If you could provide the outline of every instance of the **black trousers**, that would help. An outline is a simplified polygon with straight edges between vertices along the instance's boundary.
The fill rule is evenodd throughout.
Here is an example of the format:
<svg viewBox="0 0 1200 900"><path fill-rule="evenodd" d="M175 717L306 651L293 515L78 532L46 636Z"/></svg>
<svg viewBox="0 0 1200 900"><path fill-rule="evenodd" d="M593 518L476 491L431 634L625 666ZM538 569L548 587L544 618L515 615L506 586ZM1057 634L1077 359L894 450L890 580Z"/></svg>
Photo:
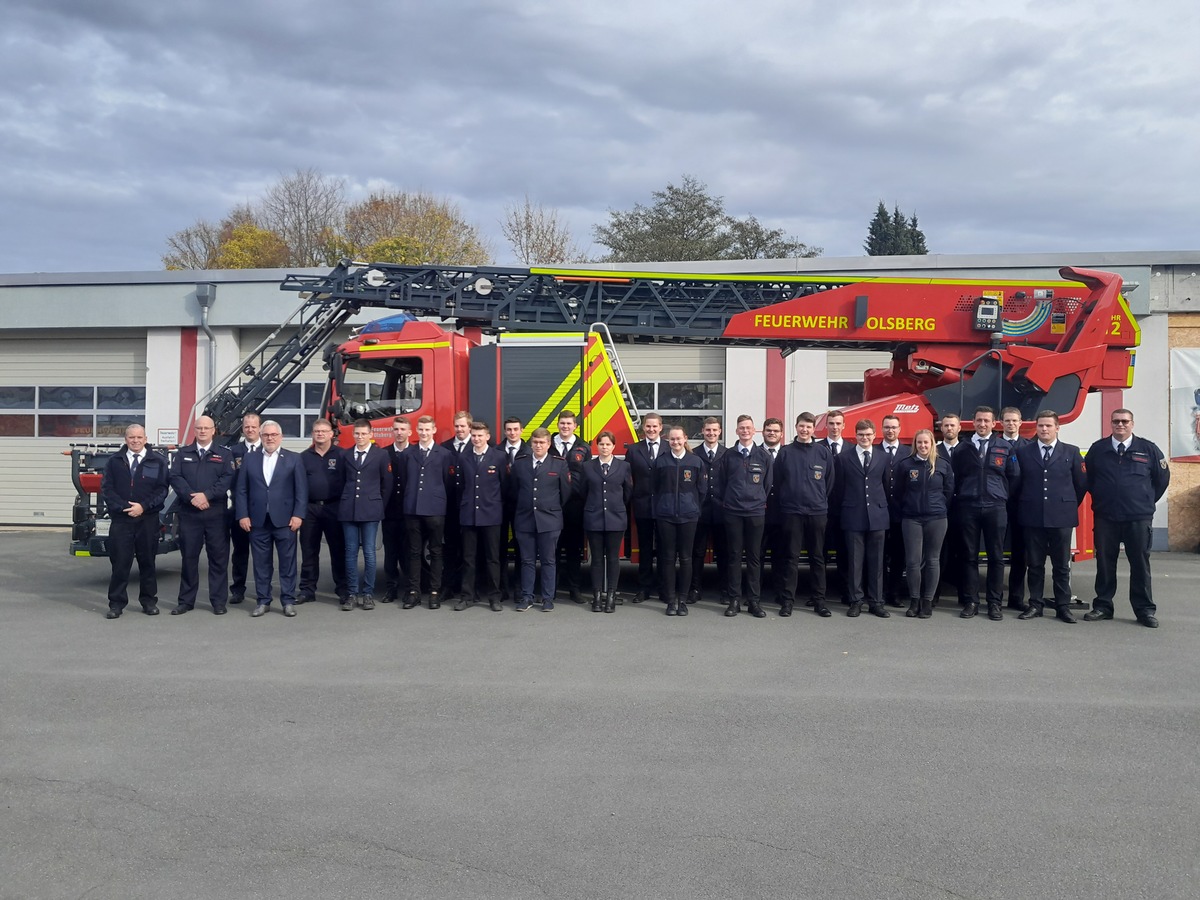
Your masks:
<svg viewBox="0 0 1200 900"><path fill-rule="evenodd" d="M409 558L405 518L385 518L381 524L381 529L384 557L383 569L387 596L394 599L407 590Z"/></svg>
<svg viewBox="0 0 1200 900"><path fill-rule="evenodd" d="M827 531L827 515L811 515L789 514L787 518L788 550L787 568L780 600L782 606L792 606L798 591L798 580L801 555L807 551L810 577L810 593L814 607L825 606L827 587L827 561L825 551L825 542Z"/></svg>
<svg viewBox="0 0 1200 900"><path fill-rule="evenodd" d="M557 549L558 557L561 561L558 566L558 587L570 592L578 592L581 587L583 550L585 541L583 523L583 509L581 503L568 503L563 512L563 528L560 534Z"/></svg>
<svg viewBox="0 0 1200 900"><path fill-rule="evenodd" d="M1015 511L1009 510L1006 542L1009 548L1008 600L1010 604L1021 604L1025 599L1028 547L1025 528L1017 523Z"/></svg>
<svg viewBox="0 0 1200 900"><path fill-rule="evenodd" d="M657 535L661 599L669 605L676 602L677 597L686 601L686 593L691 582L692 552L697 522L672 523L660 519L656 521L657 527Z"/></svg>
<svg viewBox="0 0 1200 900"><path fill-rule="evenodd" d="M618 586L620 566L620 550L625 531L588 531L586 534L589 547L591 584L593 595L600 594L604 595L615 592Z"/></svg>
<svg viewBox="0 0 1200 900"><path fill-rule="evenodd" d="M208 510L182 508L179 515L179 542L181 558L181 570L178 606L189 609L194 608L199 589L199 557L202 549L206 552L209 600L214 610L226 608L229 594L228 566L229 540L225 508L210 506Z"/></svg>
<svg viewBox="0 0 1200 900"><path fill-rule="evenodd" d="M337 515L337 501L310 502L299 532L301 559L299 594L303 596L315 597L319 586L320 572L320 548L323 537L329 549L331 571L337 596L341 599L348 595L346 572L346 559L344 533Z"/></svg>
<svg viewBox="0 0 1200 900"><path fill-rule="evenodd" d="M156 512L137 517L119 516L112 517L107 546L111 568L111 576L108 591L108 602L110 609L123 610L128 604L127 586L135 557L139 570L139 601L144 610L157 606L156 554L159 532L159 518Z"/></svg>
<svg viewBox="0 0 1200 900"><path fill-rule="evenodd" d="M517 596L520 592L520 574L521 570L519 546L513 527L513 521L515 510L513 506L505 504L501 529L501 558L500 585L502 596L512 595ZM513 564L510 571L510 560Z"/></svg>
<svg viewBox="0 0 1200 900"><path fill-rule="evenodd" d="M845 543L845 534L842 530L840 516L831 512L827 515L825 537L825 551L834 551L836 569L842 602L849 604L851 598L851 578L849 572L849 557Z"/></svg>
<svg viewBox="0 0 1200 900"><path fill-rule="evenodd" d="M892 520L885 534L884 559L884 601L893 601L899 596L907 595L907 583L904 577L906 558L904 538L900 519Z"/></svg>
<svg viewBox="0 0 1200 900"><path fill-rule="evenodd" d="M448 597L462 590L462 559L461 532L458 511L458 498L453 497L447 515L443 518L441 543L445 546L440 562L442 573L438 580L441 588L431 587L432 591L441 591ZM407 533L412 534L411 530Z"/></svg>
<svg viewBox="0 0 1200 900"><path fill-rule="evenodd" d="M639 555L637 578L639 591L649 594L654 592L656 585L654 574L654 565L657 552L657 530L654 518L635 518L636 536Z"/></svg>
<svg viewBox="0 0 1200 900"><path fill-rule="evenodd" d="M944 517L927 520L903 519L901 523L905 544L907 589L910 600L932 601L937 592L940 569L940 554L945 541L948 520Z"/></svg>
<svg viewBox="0 0 1200 900"><path fill-rule="evenodd" d="M419 516L413 515L406 518L405 522L409 554L408 575L408 589L410 593L421 593L421 562L424 552L428 547L430 580L430 591L441 594L443 581L443 557L445 546L445 537L446 520L444 516Z"/></svg>
<svg viewBox="0 0 1200 900"><path fill-rule="evenodd" d="M1096 515L1094 525L1094 536L1096 567L1094 609L1112 612L1117 585L1117 561L1120 544L1124 544L1126 557L1130 570L1130 602L1135 615L1154 614L1157 610L1152 598L1150 556L1152 529L1152 520L1117 521Z"/></svg>
<svg viewBox="0 0 1200 900"><path fill-rule="evenodd" d="M766 570L769 561L769 574L764 580L774 592L777 600L782 597L787 576L790 542L787 526L786 518L782 517L777 521L770 521L765 518L760 553L763 569Z"/></svg>
<svg viewBox="0 0 1200 900"><path fill-rule="evenodd" d="M247 587L247 574L249 569L250 553L250 538L249 533L243 530L233 516L232 505L227 515L231 547L230 558L231 569L229 590L231 598L239 602L244 599Z"/></svg>
<svg viewBox="0 0 1200 900"><path fill-rule="evenodd" d="M723 523L703 519L698 522L693 548L691 590L698 591L702 589L703 574L708 547L711 539L714 558L716 564L720 588L723 592L726 587L728 563L727 556L726 533Z"/></svg>
<svg viewBox="0 0 1200 900"><path fill-rule="evenodd" d="M739 602L742 596L743 576L742 558L745 554L744 575L747 595L750 602L759 603L761 598L763 532L765 525L765 516L737 516L726 514L724 521L725 547L728 556L724 585L724 596L727 603Z"/></svg>
<svg viewBox="0 0 1200 900"><path fill-rule="evenodd" d="M858 531L843 531L846 550L851 602L865 602L873 608L883 602L882 587L884 541L885 530L864 532Z"/></svg>
<svg viewBox="0 0 1200 900"><path fill-rule="evenodd" d="M948 511L947 522L947 538L943 541L940 556L940 584L934 596L947 592L958 593L963 582L962 564L963 552L960 537L960 517L957 511L953 508Z"/></svg>
<svg viewBox="0 0 1200 900"><path fill-rule="evenodd" d="M1044 587L1046 558L1050 559L1052 575L1053 605L1060 610L1069 607L1071 598L1070 573L1071 543L1072 527L1058 528L1027 527L1022 529L1025 545L1029 598L1030 605L1040 607L1045 606Z"/></svg>
<svg viewBox="0 0 1200 900"><path fill-rule="evenodd" d="M473 601L482 597L490 601L499 598L500 558L500 525L484 526L461 526L462 568L462 597ZM478 565L481 559L483 564L481 572Z"/></svg>
<svg viewBox="0 0 1200 900"><path fill-rule="evenodd" d="M1007 510L1005 506L973 507L958 508L958 522L962 560L962 577L959 587L960 602L979 603L979 559L978 552L982 538L987 564L986 589L986 602L1000 604L1003 599L1005 573L1003 551L1005 534L1007 526Z"/></svg>

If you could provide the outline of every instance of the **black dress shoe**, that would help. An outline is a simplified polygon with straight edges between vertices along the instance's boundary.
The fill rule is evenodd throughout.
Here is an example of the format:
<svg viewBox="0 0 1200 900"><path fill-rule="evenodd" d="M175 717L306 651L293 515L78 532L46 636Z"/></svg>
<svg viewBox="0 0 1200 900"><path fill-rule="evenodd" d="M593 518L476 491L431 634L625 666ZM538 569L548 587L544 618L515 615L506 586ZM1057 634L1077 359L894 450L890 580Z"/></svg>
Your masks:
<svg viewBox="0 0 1200 900"><path fill-rule="evenodd" d="M190 607L186 607L178 606L171 611L171 615L174 616L181 615L185 614L192 609Z"/></svg>
<svg viewBox="0 0 1200 900"><path fill-rule="evenodd" d="M242 603L244 598L231 596L228 602L232 605L238 605Z"/></svg>
<svg viewBox="0 0 1200 900"><path fill-rule="evenodd" d="M990 621L999 621L1003 620L1003 614L1002 609L999 603L987 603L987 615Z"/></svg>
<svg viewBox="0 0 1200 900"><path fill-rule="evenodd" d="M1154 628L1160 627L1157 619L1154 615L1148 614L1144 614L1137 617L1137 621L1145 627Z"/></svg>
<svg viewBox="0 0 1200 900"><path fill-rule="evenodd" d="M296 602L297 605L316 601L315 600L315 595L309 594L302 594L297 597Z"/></svg>
<svg viewBox="0 0 1200 900"><path fill-rule="evenodd" d="M251 617L259 617L263 616L267 613L268 609L268 605L257 605L251 614Z"/></svg>
<svg viewBox="0 0 1200 900"><path fill-rule="evenodd" d="M700 601L701 597L701 593L698 589L694 589L689 592L686 603L690 604L694 604Z"/></svg>
<svg viewBox="0 0 1200 900"><path fill-rule="evenodd" d="M792 616L793 608L792 604L784 604L780 606L779 615L781 617L788 617Z"/></svg>
<svg viewBox="0 0 1200 900"><path fill-rule="evenodd" d="M821 617L831 617L832 613L825 605L814 605L814 612Z"/></svg>
<svg viewBox="0 0 1200 900"><path fill-rule="evenodd" d="M847 611L847 617L858 617L861 613L861 602L851 602Z"/></svg>
<svg viewBox="0 0 1200 900"><path fill-rule="evenodd" d="M974 617L978 611L978 604L969 602L964 605L960 614L960 618L968 619Z"/></svg>
<svg viewBox="0 0 1200 900"><path fill-rule="evenodd" d="M908 609L908 603L904 601L901 601L895 598L891 598L885 602L885 606L900 609Z"/></svg>
<svg viewBox="0 0 1200 900"><path fill-rule="evenodd" d="M637 604L645 602L649 599L649 592L644 590L638 592L636 596L633 598L632 603Z"/></svg>
<svg viewBox="0 0 1200 900"><path fill-rule="evenodd" d="M453 608L454 611L464 611L474 604L473 602L465 598L460 598L455 604Z"/></svg>
<svg viewBox="0 0 1200 900"><path fill-rule="evenodd" d="M688 608L686 602L678 604L677 615L681 617L686 616L689 614Z"/></svg>
<svg viewBox="0 0 1200 900"><path fill-rule="evenodd" d="M120 618L122 614L122 610L110 608L105 615L106 619L116 619Z"/></svg>
<svg viewBox="0 0 1200 900"><path fill-rule="evenodd" d="M1010 600L1007 603L1007 608L1013 610L1022 612L1027 611L1030 607L1030 605L1023 601L1019 600Z"/></svg>
<svg viewBox="0 0 1200 900"><path fill-rule="evenodd" d="M1020 620L1027 620L1043 616L1043 610L1041 606L1035 605L1030 605L1016 617Z"/></svg>
<svg viewBox="0 0 1200 900"><path fill-rule="evenodd" d="M1094 609L1082 615L1084 620L1090 622L1104 620L1111 620L1113 617L1113 612L1099 609Z"/></svg>
<svg viewBox="0 0 1200 900"><path fill-rule="evenodd" d="M503 611L502 601L498 599L492 599L489 604L490 610L494 612L499 612Z"/></svg>
<svg viewBox="0 0 1200 900"><path fill-rule="evenodd" d="M412 592L407 595L405 600L402 605L402 609L411 609L420 605L420 599L418 593Z"/></svg>
<svg viewBox="0 0 1200 900"><path fill-rule="evenodd" d="M1056 617L1057 619L1066 623L1073 624L1077 623L1076 619L1067 607L1061 607L1056 610Z"/></svg>
<svg viewBox="0 0 1200 900"><path fill-rule="evenodd" d="M220 607L222 608L217 608L213 609L213 615L226 615L228 610L224 607Z"/></svg>
<svg viewBox="0 0 1200 900"><path fill-rule="evenodd" d="M739 613L739 604L735 603L729 603L724 613L725 617L736 617Z"/></svg>
<svg viewBox="0 0 1200 900"><path fill-rule="evenodd" d="M884 605L877 604L869 607L870 613L881 618L889 618L890 614Z"/></svg>
<svg viewBox="0 0 1200 900"><path fill-rule="evenodd" d="M156 606L142 608L144 613L144 614L150 616L156 616L160 614L160 609Z"/></svg>
<svg viewBox="0 0 1200 900"><path fill-rule="evenodd" d="M441 603L441 599L438 592L430 592L429 609L432 610L440 609Z"/></svg>

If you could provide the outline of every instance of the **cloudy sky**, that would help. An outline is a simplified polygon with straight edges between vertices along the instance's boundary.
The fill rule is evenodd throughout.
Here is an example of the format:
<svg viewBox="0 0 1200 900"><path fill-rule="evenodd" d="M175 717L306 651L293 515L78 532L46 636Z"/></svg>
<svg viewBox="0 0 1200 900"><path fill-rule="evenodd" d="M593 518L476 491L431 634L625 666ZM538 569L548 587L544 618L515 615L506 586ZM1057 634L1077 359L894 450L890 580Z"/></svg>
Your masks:
<svg viewBox="0 0 1200 900"><path fill-rule="evenodd" d="M514 262L498 231L503 208L525 196L561 211L581 244L591 245L591 227L689 173L702 181L739 217L750 214L836 256L861 254L867 224L880 200L918 215L932 252L948 253L1200 248L1200 18L1195 1L813 0L665 3L648 0L441 0L244 0L8 0L0 27L0 273L158 269L168 234L256 197L282 174L309 167L346 180L352 199L381 186L450 196L491 239L497 263Z"/></svg>

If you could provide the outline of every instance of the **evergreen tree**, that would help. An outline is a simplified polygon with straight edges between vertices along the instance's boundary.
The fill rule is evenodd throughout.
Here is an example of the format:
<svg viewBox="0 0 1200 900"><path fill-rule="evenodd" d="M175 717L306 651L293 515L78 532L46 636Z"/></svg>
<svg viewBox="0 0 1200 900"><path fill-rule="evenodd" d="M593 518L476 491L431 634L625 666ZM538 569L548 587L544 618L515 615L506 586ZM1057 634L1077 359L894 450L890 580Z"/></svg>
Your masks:
<svg viewBox="0 0 1200 900"><path fill-rule="evenodd" d="M868 234L863 246L869 256L897 255L920 255L928 253L925 236L918 226L917 216L906 217L897 204L891 214L880 200L877 210L868 227Z"/></svg>

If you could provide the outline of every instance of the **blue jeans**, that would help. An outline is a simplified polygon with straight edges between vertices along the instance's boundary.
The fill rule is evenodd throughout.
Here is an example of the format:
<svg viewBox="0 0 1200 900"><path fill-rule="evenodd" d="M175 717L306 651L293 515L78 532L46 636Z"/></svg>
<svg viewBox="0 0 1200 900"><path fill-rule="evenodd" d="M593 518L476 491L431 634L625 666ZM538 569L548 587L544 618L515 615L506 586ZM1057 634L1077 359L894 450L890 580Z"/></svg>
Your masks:
<svg viewBox="0 0 1200 900"><path fill-rule="evenodd" d="M379 521L368 522L342 522L345 542L347 591L351 596L358 594L372 595L374 591L376 572L376 538L379 527ZM364 564L361 582L358 573L358 554L361 546Z"/></svg>

